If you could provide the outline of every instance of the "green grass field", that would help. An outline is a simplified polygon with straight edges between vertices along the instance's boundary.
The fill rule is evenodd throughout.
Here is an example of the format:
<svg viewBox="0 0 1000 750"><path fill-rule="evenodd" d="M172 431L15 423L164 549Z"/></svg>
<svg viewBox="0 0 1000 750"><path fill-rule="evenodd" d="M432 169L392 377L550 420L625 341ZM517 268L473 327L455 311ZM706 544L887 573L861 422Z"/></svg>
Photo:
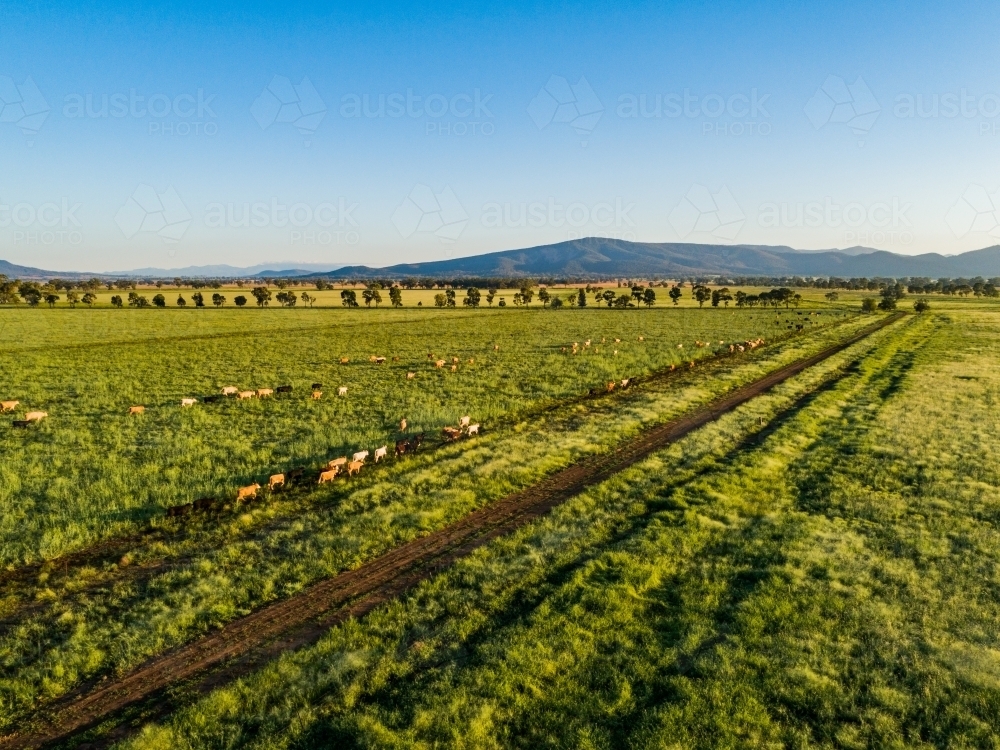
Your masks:
<svg viewBox="0 0 1000 750"><path fill-rule="evenodd" d="M1000 589L997 585L998 425L991 406L1000 382L1000 315L980 300L951 300L871 336L559 507L553 514L487 546L395 601L150 725L124 744L135 748L504 747L995 747L1000 741ZM118 562L64 569L44 564L33 577L0 590L0 736L71 688L122 673L152 656L446 524L556 471L830 344L872 321L853 314L842 304L779 312L758 310L319 310L0 310L0 382L25 405L51 414L36 430L0 429L0 550L8 570L152 525ZM328 457L393 441L400 416L430 434L467 413L487 428L483 435L364 472L349 482L279 493L217 519L166 520L162 508L205 494L232 495L237 486L289 465L317 466ZM179 405L181 396L211 394L230 382L245 388L294 384L293 395L247 403ZM572 400L607 380L658 371L693 357L700 365L603 400ZM728 357L728 343L760 336L773 343L752 355ZM603 338L599 353L563 354L562 345ZM463 360L456 373L434 369L427 352ZM324 400L307 399L312 381L324 382ZM398 363L370 364L370 354L401 357ZM130 403L146 404L146 415L128 418ZM139 585L128 576L148 568L154 572ZM350 387L346 399L331 394L336 384Z"/></svg>

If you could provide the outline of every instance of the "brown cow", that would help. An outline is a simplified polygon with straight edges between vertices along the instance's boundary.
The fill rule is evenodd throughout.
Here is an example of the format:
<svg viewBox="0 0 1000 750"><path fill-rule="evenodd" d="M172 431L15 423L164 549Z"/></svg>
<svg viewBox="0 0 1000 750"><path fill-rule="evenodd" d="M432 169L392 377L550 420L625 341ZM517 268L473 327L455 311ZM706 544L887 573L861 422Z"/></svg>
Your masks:
<svg viewBox="0 0 1000 750"><path fill-rule="evenodd" d="M236 502L242 502L256 498L257 493L261 488L259 484L255 483L254 484L240 488L239 487Z"/></svg>
<svg viewBox="0 0 1000 750"><path fill-rule="evenodd" d="M0 402L0 411L5 412L14 411L20 402L16 400L11 401L6 401Z"/></svg>
<svg viewBox="0 0 1000 750"><path fill-rule="evenodd" d="M348 473L348 477L349 477L356 473L359 473L364 464L363 461L351 461L347 466Z"/></svg>
<svg viewBox="0 0 1000 750"><path fill-rule="evenodd" d="M320 400L322 396L322 391L313 391L312 394L312 400Z"/></svg>
<svg viewBox="0 0 1000 750"><path fill-rule="evenodd" d="M256 394L255 391L251 391L242 391L238 392L237 397L240 400L245 400L254 398Z"/></svg>
<svg viewBox="0 0 1000 750"><path fill-rule="evenodd" d="M129 410L129 414L132 415L140 414L144 413L145 409L144 405L138 405L136 406L131 406Z"/></svg>
<svg viewBox="0 0 1000 750"><path fill-rule="evenodd" d="M256 394L258 398L262 398L269 397L273 395L273 390L269 388L260 388L262 389L257 389Z"/></svg>
<svg viewBox="0 0 1000 750"><path fill-rule="evenodd" d="M452 441L458 439L462 434L461 430L449 426L445 426L442 431L444 436L446 440Z"/></svg>
<svg viewBox="0 0 1000 750"><path fill-rule="evenodd" d="M25 416L25 421L30 422L38 422L47 417L47 413L43 411L34 411L32 412L28 412Z"/></svg>
<svg viewBox="0 0 1000 750"><path fill-rule="evenodd" d="M188 515L191 511L193 507L191 503L175 506L174 506L167 509L167 517L179 517Z"/></svg>
<svg viewBox="0 0 1000 750"><path fill-rule="evenodd" d="M614 381L611 381L607 383L607 387L606 388L607 392L611 392L615 389L615 385L616 385Z"/></svg>
<svg viewBox="0 0 1000 750"><path fill-rule="evenodd" d="M349 359L348 357L341 357L339 361L340 364L348 364L350 360Z"/></svg>
<svg viewBox="0 0 1000 750"><path fill-rule="evenodd" d="M319 475L318 484L322 485L323 484L334 480L339 473L340 469L339 466L328 470L322 471Z"/></svg>
<svg viewBox="0 0 1000 750"><path fill-rule="evenodd" d="M393 362L398 362L400 361L400 357L398 356L393 356L392 359Z"/></svg>
<svg viewBox="0 0 1000 750"><path fill-rule="evenodd" d="M328 469L330 469L342 466L346 464L348 460L347 457L340 457L329 461L326 467Z"/></svg>
<svg viewBox="0 0 1000 750"><path fill-rule="evenodd" d="M269 483L268 487L269 491L273 492L277 487L284 487L285 483L285 475L282 473L278 473L280 474L271 475L269 479Z"/></svg>

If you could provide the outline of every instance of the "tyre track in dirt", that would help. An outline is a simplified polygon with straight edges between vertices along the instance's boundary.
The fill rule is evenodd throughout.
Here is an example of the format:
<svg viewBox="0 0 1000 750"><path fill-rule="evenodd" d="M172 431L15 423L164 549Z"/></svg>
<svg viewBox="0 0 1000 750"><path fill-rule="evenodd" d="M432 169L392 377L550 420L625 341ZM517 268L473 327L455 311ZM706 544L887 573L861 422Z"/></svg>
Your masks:
<svg viewBox="0 0 1000 750"><path fill-rule="evenodd" d="M63 740L109 718L125 708L154 697L178 683L198 678L193 690L205 693L261 666L283 652L315 641L333 625L364 614L392 599L499 536L503 536L539 518L588 487L601 482L739 406L904 317L900 313L873 324L831 347L777 370L675 420L653 427L614 451L580 461L527 488L480 509L446 527L405 544L361 566L315 584L288 599L267 606L193 642L164 653L116 680L76 691L28 718L32 728L0 739L0 748L29 748Z"/></svg>

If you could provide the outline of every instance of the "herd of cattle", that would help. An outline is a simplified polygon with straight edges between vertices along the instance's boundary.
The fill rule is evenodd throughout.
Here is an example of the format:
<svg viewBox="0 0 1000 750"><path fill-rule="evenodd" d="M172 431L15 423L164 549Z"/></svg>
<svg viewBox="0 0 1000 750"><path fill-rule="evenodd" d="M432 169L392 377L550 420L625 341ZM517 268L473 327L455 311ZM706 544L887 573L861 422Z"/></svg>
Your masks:
<svg viewBox="0 0 1000 750"><path fill-rule="evenodd" d="M350 458L343 456L330 460L319 470L316 484L321 485L334 481L336 477L343 475L347 477L359 474L370 454L367 449L353 453ZM221 502L215 497L202 497L190 503L167 508L167 517L183 517L195 512L204 512L218 510L225 506L225 501ZM274 493L291 485L301 483L306 474L306 468L299 467L286 472L270 475L267 488L270 493ZM451 442L460 438L479 434L481 425L477 423L471 424L471 418L467 415L461 418L457 427L445 426L442 431L444 442ZM396 440L394 456L398 458L417 451L425 441L426 433L419 433L411 438ZM235 501L237 506L257 499L263 486L256 482L250 485L238 488ZM374 464L388 458L388 444L375 449L373 456ZM400 423L400 431L406 431L408 422L404 418Z"/></svg>
<svg viewBox="0 0 1000 750"><path fill-rule="evenodd" d="M16 428L27 428L30 424L39 422L49 415L43 411L28 411L23 419L19 420L13 420L13 426ZM18 400L0 401L0 412L14 412L20 404Z"/></svg>

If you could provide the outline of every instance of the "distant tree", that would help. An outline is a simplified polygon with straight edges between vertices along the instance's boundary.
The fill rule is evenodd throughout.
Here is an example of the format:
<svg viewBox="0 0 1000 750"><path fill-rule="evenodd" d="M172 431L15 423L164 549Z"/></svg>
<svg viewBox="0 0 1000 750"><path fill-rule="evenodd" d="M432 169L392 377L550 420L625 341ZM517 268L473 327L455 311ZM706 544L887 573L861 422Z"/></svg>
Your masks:
<svg viewBox="0 0 1000 750"><path fill-rule="evenodd" d="M558 296L554 296L551 300L551 309L557 309L563 307L563 301Z"/></svg>
<svg viewBox="0 0 1000 750"><path fill-rule="evenodd" d="M534 293L533 289L534 285L532 282L525 282L520 289L522 300L525 305L530 305L533 298Z"/></svg>
<svg viewBox="0 0 1000 750"><path fill-rule="evenodd" d="M275 298L282 306L289 307L293 307L296 305L298 298L294 292L286 291L279 291Z"/></svg>
<svg viewBox="0 0 1000 750"><path fill-rule="evenodd" d="M733 299L733 297L728 288L723 287L712 291L711 301L712 307L718 307L720 302L723 302L725 307L728 307L728 303Z"/></svg>
<svg viewBox="0 0 1000 750"><path fill-rule="evenodd" d="M139 295L136 292L132 291L128 295L128 305L131 307L141 308L148 307L149 303L146 297Z"/></svg>
<svg viewBox="0 0 1000 750"><path fill-rule="evenodd" d="M91 307L96 300L96 295L90 292L88 292L83 295L82 299L83 303Z"/></svg>
<svg viewBox="0 0 1000 750"><path fill-rule="evenodd" d="M373 294L372 299L377 307L382 303L383 299L380 293L380 285L376 285L373 289Z"/></svg>
<svg viewBox="0 0 1000 750"><path fill-rule="evenodd" d="M878 304L875 299L870 297L867 297L862 300L861 308L863 313L872 313L876 311Z"/></svg>
<svg viewBox="0 0 1000 750"><path fill-rule="evenodd" d="M163 294L158 294L153 297L152 301L153 305L159 308L163 308L166 306L166 302L165 298Z"/></svg>
<svg viewBox="0 0 1000 750"><path fill-rule="evenodd" d="M504 307L506 306L506 302L504 297L500 297L499 304L498 302L498 307Z"/></svg>
<svg viewBox="0 0 1000 750"><path fill-rule="evenodd" d="M354 308L359 306L356 293L354 290L343 289L341 292L342 305L349 308Z"/></svg>
<svg viewBox="0 0 1000 750"><path fill-rule="evenodd" d="M802 295L798 293L794 293L792 297L792 304L797 308L799 307L802 301Z"/></svg>
<svg viewBox="0 0 1000 750"><path fill-rule="evenodd" d="M434 297L434 303L436 307L445 307L447 303L447 296L443 293L437 293Z"/></svg>
<svg viewBox="0 0 1000 750"><path fill-rule="evenodd" d="M286 289L289 285L287 279L277 279L275 282L275 286L280 290Z"/></svg>
<svg viewBox="0 0 1000 750"><path fill-rule="evenodd" d="M401 288L398 286L392 286L389 290L390 302L393 308L399 308L403 306Z"/></svg>
<svg viewBox="0 0 1000 750"><path fill-rule="evenodd" d="M613 290L609 289L602 292L601 297L609 308L614 304L617 294Z"/></svg>
<svg viewBox="0 0 1000 750"><path fill-rule="evenodd" d="M304 305L308 305L311 309L316 299L316 297L308 294L308 293L304 291L299 295Z"/></svg>
<svg viewBox="0 0 1000 750"><path fill-rule="evenodd" d="M546 288L540 288L537 293L540 303L541 301L544 307L548 306L551 299L551 295Z"/></svg>
<svg viewBox="0 0 1000 750"><path fill-rule="evenodd" d="M523 303L523 295L519 292L515 292L513 296L513 302L516 307L520 307Z"/></svg>
<svg viewBox="0 0 1000 750"><path fill-rule="evenodd" d="M492 307L494 299L497 293L497 289L491 288L487 292L486 299L489 306Z"/></svg>
<svg viewBox="0 0 1000 750"><path fill-rule="evenodd" d="M643 294L642 301L648 308L653 306L656 301L656 295L655 291L652 286L645 288Z"/></svg>
<svg viewBox="0 0 1000 750"><path fill-rule="evenodd" d="M467 291L466 296L463 301L463 305L478 308L480 304L481 294L480 290L475 287L470 287Z"/></svg>
<svg viewBox="0 0 1000 750"><path fill-rule="evenodd" d="M918 313L922 313L930 310L930 306L929 302L925 299L918 299L913 306L914 310Z"/></svg>
<svg viewBox="0 0 1000 750"><path fill-rule="evenodd" d="M631 287L631 295L635 302L637 304L641 302L643 298L644 292L644 288L641 284L637 284Z"/></svg>
<svg viewBox="0 0 1000 750"><path fill-rule="evenodd" d="M587 306L587 297L584 289L578 289L576 297L576 305L582 308Z"/></svg>
<svg viewBox="0 0 1000 750"><path fill-rule="evenodd" d="M66 295L67 301L71 308L75 308L76 304L80 301L78 294L72 291L68 291Z"/></svg>
<svg viewBox="0 0 1000 750"><path fill-rule="evenodd" d="M683 293L681 287L678 285L674 285L669 289L668 295L672 301L675 306L678 305L680 299Z"/></svg>
<svg viewBox="0 0 1000 750"><path fill-rule="evenodd" d="M827 301L832 303L838 301L839 297L839 293L836 291L829 291L824 296Z"/></svg>
<svg viewBox="0 0 1000 750"><path fill-rule="evenodd" d="M263 286L259 286L252 289L251 293L256 300L258 307L267 307L272 297L271 293L267 287Z"/></svg>
<svg viewBox="0 0 1000 750"><path fill-rule="evenodd" d="M241 308L247 304L247 299L244 295L240 295L234 298L234 302L237 306Z"/></svg>
<svg viewBox="0 0 1000 750"><path fill-rule="evenodd" d="M183 285L183 280L179 277L175 277L173 280L173 284L178 288L182 287Z"/></svg>
<svg viewBox="0 0 1000 750"><path fill-rule="evenodd" d="M636 306L632 302L631 294L623 294L616 297L612 304L616 308L623 309Z"/></svg>
<svg viewBox="0 0 1000 750"><path fill-rule="evenodd" d="M36 307L41 301L43 296L41 291L35 287L26 287L28 288L22 287L19 291L20 295L30 307Z"/></svg>
<svg viewBox="0 0 1000 750"><path fill-rule="evenodd" d="M161 289L163 287L164 283L162 279L157 279L155 283L155 285L157 289Z"/></svg>
<svg viewBox="0 0 1000 750"><path fill-rule="evenodd" d="M456 294L454 290L449 288L445 291L446 301L446 307L456 307Z"/></svg>
<svg viewBox="0 0 1000 750"><path fill-rule="evenodd" d="M60 296L53 293L50 293L45 296L45 301L52 309L59 300Z"/></svg>
<svg viewBox="0 0 1000 750"><path fill-rule="evenodd" d="M213 305L217 307L221 307L225 305L226 301L226 297L221 294L216 292L212 295L212 299Z"/></svg>
<svg viewBox="0 0 1000 750"><path fill-rule="evenodd" d="M194 302L196 307L204 307L204 298L201 292L196 292L192 295L192 299Z"/></svg>
<svg viewBox="0 0 1000 750"><path fill-rule="evenodd" d="M115 295L112 296L110 301L113 306L117 308L122 308L124 303L121 296Z"/></svg>
<svg viewBox="0 0 1000 750"><path fill-rule="evenodd" d="M693 287L692 292L692 296L698 303L700 307L711 298L711 290L705 285L698 284Z"/></svg>

